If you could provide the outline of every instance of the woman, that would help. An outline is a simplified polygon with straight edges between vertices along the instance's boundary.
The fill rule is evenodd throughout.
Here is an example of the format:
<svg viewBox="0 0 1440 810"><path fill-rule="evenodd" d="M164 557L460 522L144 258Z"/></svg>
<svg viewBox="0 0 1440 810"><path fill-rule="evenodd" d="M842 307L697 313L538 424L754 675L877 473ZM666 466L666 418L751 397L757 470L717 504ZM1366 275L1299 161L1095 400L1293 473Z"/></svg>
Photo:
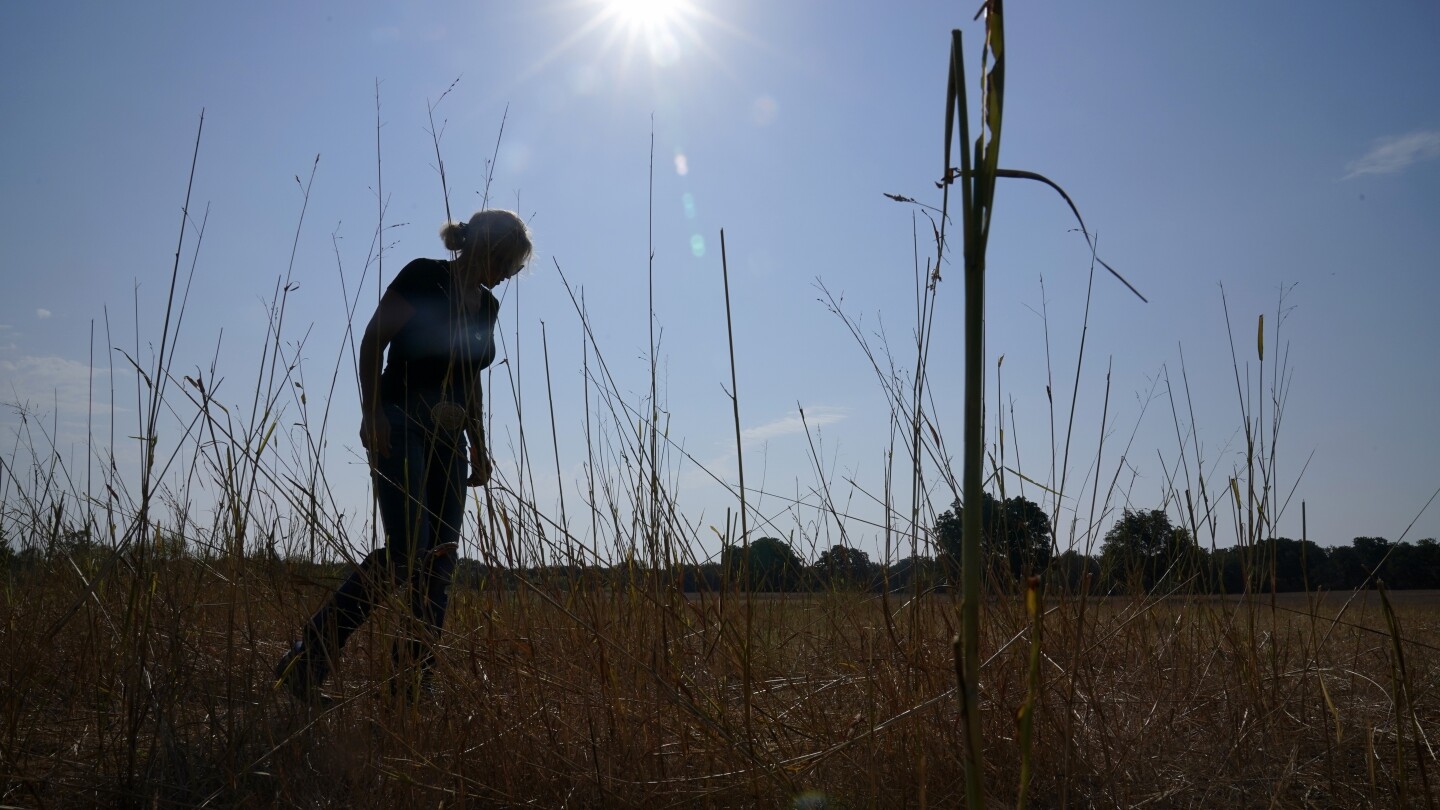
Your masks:
<svg viewBox="0 0 1440 810"><path fill-rule="evenodd" d="M520 271L533 250L528 229L515 212L483 209L465 223L449 222L441 230L442 241L457 256L449 261L418 259L406 265L391 283L368 324L360 346L359 373L362 404L361 440L368 454L386 545L372 552L308 622L301 638L280 661L276 672L278 684L305 702L323 702L320 686L350 635L394 586L403 585L414 620L410 631L398 638L391 651L398 675L393 687L413 700L428 689L430 672L443 623L464 510L464 488L485 485L491 472L482 426L480 372L492 362L495 352L493 333L500 304L489 290ZM469 473L464 468L468 437ZM382 372L382 353L389 353Z"/></svg>

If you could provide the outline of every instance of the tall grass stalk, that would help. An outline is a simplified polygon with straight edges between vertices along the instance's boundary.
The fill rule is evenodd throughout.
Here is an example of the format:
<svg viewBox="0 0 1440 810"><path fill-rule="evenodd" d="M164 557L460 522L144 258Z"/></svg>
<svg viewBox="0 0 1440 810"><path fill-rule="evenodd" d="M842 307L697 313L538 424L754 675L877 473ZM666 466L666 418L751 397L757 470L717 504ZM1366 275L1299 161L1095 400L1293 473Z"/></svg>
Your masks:
<svg viewBox="0 0 1440 810"><path fill-rule="evenodd" d="M965 359L963 471L964 516L962 558L962 593L960 631L954 645L966 745L966 806L979 809L984 803L984 767L983 738L979 708L979 626L981 517L983 462L984 261L989 212L993 203L995 157L998 161L998 132L1003 101L1003 71L991 97L982 96L982 135L975 143L974 170L970 153L969 116L961 34L957 29L952 35L949 85L947 90L944 175L947 188L942 205L940 247L944 251L944 225L948 218L948 181L952 172L951 150L955 117L959 116L962 202L961 213L965 283ZM996 44L997 73L1003 66L1001 3L987 4L985 53ZM983 131L989 126L991 135L987 144Z"/></svg>
<svg viewBox="0 0 1440 810"><path fill-rule="evenodd" d="M743 446L733 334L733 325L725 234L722 228L720 233L722 278L724 293L728 353L730 363L731 385L730 394L736 447L737 477L739 492L739 515L741 559L739 570L739 583L749 583L750 541L744 472ZM751 653L754 617L753 600L746 598L745 603L744 639L741 652L742 660L742 686L744 699L745 736L747 746L754 745L752 693L752 679L753 675Z"/></svg>

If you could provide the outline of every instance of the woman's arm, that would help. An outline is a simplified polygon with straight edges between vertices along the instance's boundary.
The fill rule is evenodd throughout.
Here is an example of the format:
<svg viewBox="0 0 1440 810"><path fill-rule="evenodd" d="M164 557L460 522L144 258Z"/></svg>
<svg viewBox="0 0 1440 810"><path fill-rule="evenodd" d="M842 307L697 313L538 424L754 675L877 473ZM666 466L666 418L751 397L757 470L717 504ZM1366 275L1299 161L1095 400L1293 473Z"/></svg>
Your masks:
<svg viewBox="0 0 1440 810"><path fill-rule="evenodd" d="M362 415L361 432L362 445L369 451L388 457L390 451L389 425L382 411L379 392L384 352L399 331L414 314L414 307L399 293L387 290L367 325L360 344L357 372L360 386Z"/></svg>
<svg viewBox="0 0 1440 810"><path fill-rule="evenodd" d="M483 396L479 372L471 383L471 391L466 398L467 406L466 432L470 449L471 474L466 484L472 487L481 486L489 482L491 467L485 439L483 420Z"/></svg>

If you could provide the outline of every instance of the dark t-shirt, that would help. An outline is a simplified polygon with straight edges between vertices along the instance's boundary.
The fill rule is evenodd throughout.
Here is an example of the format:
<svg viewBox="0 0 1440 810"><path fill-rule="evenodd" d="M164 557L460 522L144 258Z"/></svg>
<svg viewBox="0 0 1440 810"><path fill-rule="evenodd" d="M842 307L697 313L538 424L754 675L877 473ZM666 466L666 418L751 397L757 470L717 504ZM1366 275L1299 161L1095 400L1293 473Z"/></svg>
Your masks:
<svg viewBox="0 0 1440 810"><path fill-rule="evenodd" d="M443 400L466 404L480 371L489 365L495 357L494 328L498 316L499 302L488 289L480 287L481 303L477 311L465 309L451 273L445 262L431 259L416 259L405 266L389 285L389 290L400 294L415 312L391 341L381 379L380 393L382 401L403 406L421 401L431 404Z"/></svg>

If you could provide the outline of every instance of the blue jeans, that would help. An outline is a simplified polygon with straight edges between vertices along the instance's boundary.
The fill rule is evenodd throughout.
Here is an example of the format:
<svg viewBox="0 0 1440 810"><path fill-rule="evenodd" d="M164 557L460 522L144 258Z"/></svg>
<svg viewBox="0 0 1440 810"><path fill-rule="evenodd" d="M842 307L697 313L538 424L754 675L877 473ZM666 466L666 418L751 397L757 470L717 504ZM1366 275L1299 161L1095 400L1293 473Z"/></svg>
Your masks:
<svg viewBox="0 0 1440 810"><path fill-rule="evenodd" d="M378 510L385 535L385 546L371 552L308 622L303 638L314 683L323 680L350 635L395 586L404 587L413 622L395 641L391 655L397 667L416 666L423 675L433 663L433 648L440 638L448 602L448 592L458 555L452 544L458 542L464 513L467 472L465 435L460 431L451 432L435 427L426 405L407 409L388 403L383 411L390 424L390 456L372 455L372 474Z"/></svg>

